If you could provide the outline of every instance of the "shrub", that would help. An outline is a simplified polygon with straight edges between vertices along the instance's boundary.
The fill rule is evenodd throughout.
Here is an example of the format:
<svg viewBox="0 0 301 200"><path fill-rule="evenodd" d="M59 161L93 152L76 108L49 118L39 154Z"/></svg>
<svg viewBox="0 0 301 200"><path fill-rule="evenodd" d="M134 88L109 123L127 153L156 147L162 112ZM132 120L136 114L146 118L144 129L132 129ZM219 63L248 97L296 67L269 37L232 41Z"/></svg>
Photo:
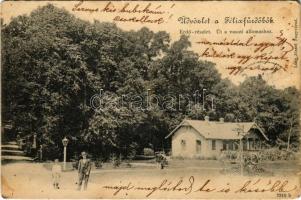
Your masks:
<svg viewBox="0 0 301 200"><path fill-rule="evenodd" d="M201 156L196 156L193 158L200 160L217 160L216 156L207 157Z"/></svg>
<svg viewBox="0 0 301 200"><path fill-rule="evenodd" d="M71 160L73 169L76 169L77 171L79 162L78 160L71 159L73 160Z"/></svg>
<svg viewBox="0 0 301 200"><path fill-rule="evenodd" d="M112 163L114 168L119 167L121 163L121 156L116 156L116 154L113 154L110 159L110 160Z"/></svg>
<svg viewBox="0 0 301 200"><path fill-rule="evenodd" d="M130 144L129 147L129 152L127 156L129 160L130 159L131 160L135 158L137 153L138 144L134 142Z"/></svg>
<svg viewBox="0 0 301 200"><path fill-rule="evenodd" d="M129 160L124 161L126 162L126 167L131 168L132 166L132 165Z"/></svg>
<svg viewBox="0 0 301 200"><path fill-rule="evenodd" d="M101 158L100 157L96 159L94 163L95 163L95 166L97 169L102 168L102 164L103 162Z"/></svg>
<svg viewBox="0 0 301 200"><path fill-rule="evenodd" d="M234 151L222 151L220 157L221 160L235 160L239 158L239 156L240 152Z"/></svg>
<svg viewBox="0 0 301 200"><path fill-rule="evenodd" d="M144 148L143 151L144 155L147 156L154 156L154 150L150 148Z"/></svg>
<svg viewBox="0 0 301 200"><path fill-rule="evenodd" d="M44 144L43 147L43 160L47 159L48 160L52 160L62 157L62 151L59 147L52 145L48 145Z"/></svg>
<svg viewBox="0 0 301 200"><path fill-rule="evenodd" d="M277 148L270 148L272 149L268 149L260 151L258 154L259 159L263 161L268 161L285 160L295 160L296 158L295 154L292 152L284 150L280 150Z"/></svg>

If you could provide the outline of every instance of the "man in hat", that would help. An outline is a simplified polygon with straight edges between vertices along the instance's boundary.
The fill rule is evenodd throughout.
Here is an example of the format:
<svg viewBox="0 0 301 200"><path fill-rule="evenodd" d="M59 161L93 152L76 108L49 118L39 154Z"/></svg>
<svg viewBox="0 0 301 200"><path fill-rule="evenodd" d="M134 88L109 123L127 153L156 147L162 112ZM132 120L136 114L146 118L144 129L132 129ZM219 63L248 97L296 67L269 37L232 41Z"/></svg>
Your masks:
<svg viewBox="0 0 301 200"><path fill-rule="evenodd" d="M83 152L81 153L82 159L80 159L78 166L78 173L79 177L78 190L81 190L82 183L84 180L84 191L85 189L86 191L88 182L91 169L91 162L88 158L87 160L87 156L86 152Z"/></svg>

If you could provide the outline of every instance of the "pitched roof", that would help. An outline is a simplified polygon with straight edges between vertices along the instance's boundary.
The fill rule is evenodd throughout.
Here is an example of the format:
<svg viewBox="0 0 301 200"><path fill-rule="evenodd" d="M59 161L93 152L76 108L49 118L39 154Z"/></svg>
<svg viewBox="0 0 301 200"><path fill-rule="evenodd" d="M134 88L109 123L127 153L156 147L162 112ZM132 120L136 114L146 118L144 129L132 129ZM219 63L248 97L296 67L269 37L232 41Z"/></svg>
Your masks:
<svg viewBox="0 0 301 200"><path fill-rule="evenodd" d="M211 121L191 120L183 120L181 124L178 126L168 135L164 138L168 138L182 126L189 125L192 127L199 133L203 136L208 139L240 139L245 136L245 134L249 132L251 128L253 128L258 129L265 139L268 140L267 136L266 136L261 128L254 122L239 122L239 123ZM243 129L244 134L238 134L238 129Z"/></svg>

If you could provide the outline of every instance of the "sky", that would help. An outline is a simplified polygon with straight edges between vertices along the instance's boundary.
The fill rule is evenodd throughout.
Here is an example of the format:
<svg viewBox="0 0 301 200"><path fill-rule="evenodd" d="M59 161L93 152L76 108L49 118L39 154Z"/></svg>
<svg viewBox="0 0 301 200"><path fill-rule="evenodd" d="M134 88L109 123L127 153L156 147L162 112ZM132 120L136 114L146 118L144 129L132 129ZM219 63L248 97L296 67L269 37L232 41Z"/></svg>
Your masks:
<svg viewBox="0 0 301 200"><path fill-rule="evenodd" d="M114 22L119 27L126 31L131 30L138 30L145 26L154 32L161 31L165 31L170 34L172 41L178 40L181 34L188 34L191 42L191 50L199 54L201 60L207 60L216 63L216 67L223 77L230 79L233 83L238 84L243 81L246 77L261 74L268 83L278 88L284 88L290 86L295 86L300 89L300 61L296 60L300 52L298 42L300 38L300 31L296 27L300 22L299 5L295 2L284 1L266 2L242 2L238 1L234 2L229 1L223 2L192 2L186 1L182 2L178 1L156 2L139 1L131 2L122 1L116 2L111 2L108 7L110 11L103 9L108 5L109 1L87 1L83 2L75 1L52 1L51 3L60 8L64 8L77 17L81 19L91 21L97 20L103 22ZM25 14L28 15L33 10L50 2L44 1L23 1L9 2L1 3L1 16L5 23L9 23L12 17ZM144 16L148 16L148 19L153 20L161 19L160 24L145 22L144 23L131 21L127 22L116 20L121 18L129 20L134 17L138 19ZM214 45L223 42L239 42L245 44L251 38L252 45L238 46L240 45ZM267 47L256 52L257 46L266 44L274 44ZM235 75L235 73L229 74L234 69L245 69L244 71ZM254 23L243 23L245 19L253 20ZM130 4L124 9L129 12L122 12L122 8L128 3ZM268 69L280 68L274 73ZM136 11L140 10L140 12L130 13L136 6ZM284 59L276 59L285 54ZM149 12L147 13L141 11L146 8ZM261 31L261 33L254 33L254 31ZM273 57L267 60L268 56Z"/></svg>

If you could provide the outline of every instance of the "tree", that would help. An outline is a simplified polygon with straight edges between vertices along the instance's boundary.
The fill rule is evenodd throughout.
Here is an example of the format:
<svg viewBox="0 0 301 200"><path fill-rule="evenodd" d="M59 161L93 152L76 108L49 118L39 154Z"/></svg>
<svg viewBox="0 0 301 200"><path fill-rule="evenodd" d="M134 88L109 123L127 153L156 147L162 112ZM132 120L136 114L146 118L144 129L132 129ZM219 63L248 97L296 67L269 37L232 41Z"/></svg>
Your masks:
<svg viewBox="0 0 301 200"><path fill-rule="evenodd" d="M295 131L298 129L299 123L299 111L298 107L300 104L299 99L299 95L298 91L294 88L288 88L284 90L275 89L274 87L270 86L263 80L261 76L255 77L250 77L245 80L239 87L239 96L241 101L238 107L239 113L237 113L241 120L246 121L254 121L258 123L266 132L272 143L274 143L280 137L288 138L288 134L293 126ZM297 137L295 137L293 142L297 142Z"/></svg>
<svg viewBox="0 0 301 200"><path fill-rule="evenodd" d="M289 87L285 89L284 89L282 93L282 114L281 112L282 124L283 130L278 137L287 143L286 147L287 151L291 149L298 150L299 145L300 123L300 110L299 112L300 104L300 92L294 87Z"/></svg>

